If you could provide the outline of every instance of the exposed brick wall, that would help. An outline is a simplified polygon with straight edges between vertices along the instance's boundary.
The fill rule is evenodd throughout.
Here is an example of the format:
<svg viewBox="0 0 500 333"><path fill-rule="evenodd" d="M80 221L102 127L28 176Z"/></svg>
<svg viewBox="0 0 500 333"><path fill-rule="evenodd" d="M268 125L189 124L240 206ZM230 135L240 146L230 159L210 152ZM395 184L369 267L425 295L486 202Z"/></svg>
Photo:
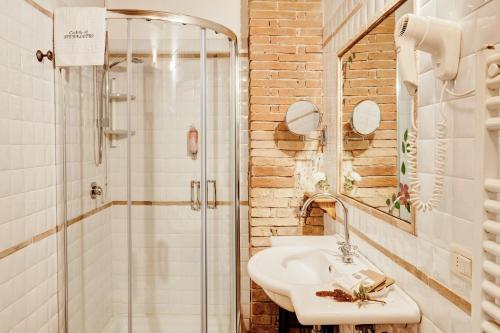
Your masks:
<svg viewBox="0 0 500 333"><path fill-rule="evenodd" d="M297 215L299 207L303 199L303 191L299 184L298 164L307 167L312 159L319 154L318 142L313 135L305 140L289 132L283 122L289 105L298 100L309 100L321 108L322 84L322 6L320 0L289 1L269 0L257 1L249 0L250 116L250 237L251 255L269 245L269 236L274 235L322 234L323 230L321 212L315 208L306 224L302 225ZM255 283L252 283L251 306L251 321L252 333L277 332L277 318L278 308Z"/></svg>
<svg viewBox="0 0 500 333"><path fill-rule="evenodd" d="M398 154L397 135L396 57L394 38L395 17L393 13L383 21L346 53L343 58L344 81L343 86L343 106L344 135L351 137L357 137L351 133L350 121L353 109L356 104L364 100L373 100L378 104L381 110L381 126L364 141L352 141L344 142L344 161L352 161L353 169L363 177L362 181L357 184L358 189L351 196L355 197L371 206L387 210L386 199L391 195L398 192L398 167L397 158Z"/></svg>

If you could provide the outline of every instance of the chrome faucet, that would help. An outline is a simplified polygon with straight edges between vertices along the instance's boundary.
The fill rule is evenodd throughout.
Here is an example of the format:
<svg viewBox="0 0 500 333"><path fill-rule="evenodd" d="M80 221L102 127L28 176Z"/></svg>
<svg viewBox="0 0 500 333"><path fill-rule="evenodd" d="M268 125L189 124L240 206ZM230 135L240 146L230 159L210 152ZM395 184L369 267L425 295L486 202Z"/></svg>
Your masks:
<svg viewBox="0 0 500 333"><path fill-rule="evenodd" d="M348 210L345 204L343 203L338 195L325 192L320 192L315 194L314 194L305 201L301 209L300 213L300 217L305 218L307 217L309 207L316 199L321 198L329 198L333 199L341 205L343 209L344 213L344 242L338 242L339 248L342 254L342 261L345 263L353 263L353 255L355 254L357 247L351 245L350 240L349 228L348 215Z"/></svg>

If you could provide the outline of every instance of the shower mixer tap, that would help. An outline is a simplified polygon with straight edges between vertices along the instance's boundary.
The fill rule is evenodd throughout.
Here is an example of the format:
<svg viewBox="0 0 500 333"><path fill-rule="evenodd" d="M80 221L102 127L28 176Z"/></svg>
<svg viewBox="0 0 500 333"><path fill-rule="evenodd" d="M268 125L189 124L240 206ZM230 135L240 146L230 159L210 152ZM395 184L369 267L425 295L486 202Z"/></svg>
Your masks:
<svg viewBox="0 0 500 333"><path fill-rule="evenodd" d="M97 184L96 182L92 182L91 184L91 188L90 193L91 199L95 200L97 197L102 195L103 193L102 187L98 185Z"/></svg>

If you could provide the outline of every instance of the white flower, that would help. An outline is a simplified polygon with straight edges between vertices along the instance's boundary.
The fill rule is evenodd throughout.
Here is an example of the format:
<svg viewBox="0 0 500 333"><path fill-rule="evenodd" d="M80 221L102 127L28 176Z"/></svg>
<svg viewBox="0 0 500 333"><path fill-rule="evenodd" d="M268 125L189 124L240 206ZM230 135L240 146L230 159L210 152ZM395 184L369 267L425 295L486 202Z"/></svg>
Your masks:
<svg viewBox="0 0 500 333"><path fill-rule="evenodd" d="M362 177L359 175L360 174L354 171L351 171L350 174L350 178L354 181L358 182L362 180Z"/></svg>
<svg viewBox="0 0 500 333"><path fill-rule="evenodd" d="M351 182L358 182L362 180L362 177L356 172L352 170L351 170L343 177L347 180Z"/></svg>
<svg viewBox="0 0 500 333"><path fill-rule="evenodd" d="M317 183L321 181L326 181L326 177L325 173L321 172L318 172L313 175L313 179L314 183Z"/></svg>

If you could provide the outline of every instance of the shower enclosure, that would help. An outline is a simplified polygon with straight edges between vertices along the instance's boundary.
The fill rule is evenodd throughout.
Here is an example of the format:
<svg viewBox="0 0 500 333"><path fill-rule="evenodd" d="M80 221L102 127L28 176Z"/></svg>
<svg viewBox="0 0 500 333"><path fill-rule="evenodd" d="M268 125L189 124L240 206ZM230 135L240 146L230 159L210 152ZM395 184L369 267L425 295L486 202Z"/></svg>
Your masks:
<svg viewBox="0 0 500 333"><path fill-rule="evenodd" d="M57 79L57 114L58 134L65 142L59 149L60 178L58 215L63 227L59 244L64 259L60 264L61 332L138 332L237 333L239 312L238 307L238 184L237 43L235 34L223 26L203 19L155 11L133 10L107 10L107 64L102 68L88 67L59 69Z"/></svg>

